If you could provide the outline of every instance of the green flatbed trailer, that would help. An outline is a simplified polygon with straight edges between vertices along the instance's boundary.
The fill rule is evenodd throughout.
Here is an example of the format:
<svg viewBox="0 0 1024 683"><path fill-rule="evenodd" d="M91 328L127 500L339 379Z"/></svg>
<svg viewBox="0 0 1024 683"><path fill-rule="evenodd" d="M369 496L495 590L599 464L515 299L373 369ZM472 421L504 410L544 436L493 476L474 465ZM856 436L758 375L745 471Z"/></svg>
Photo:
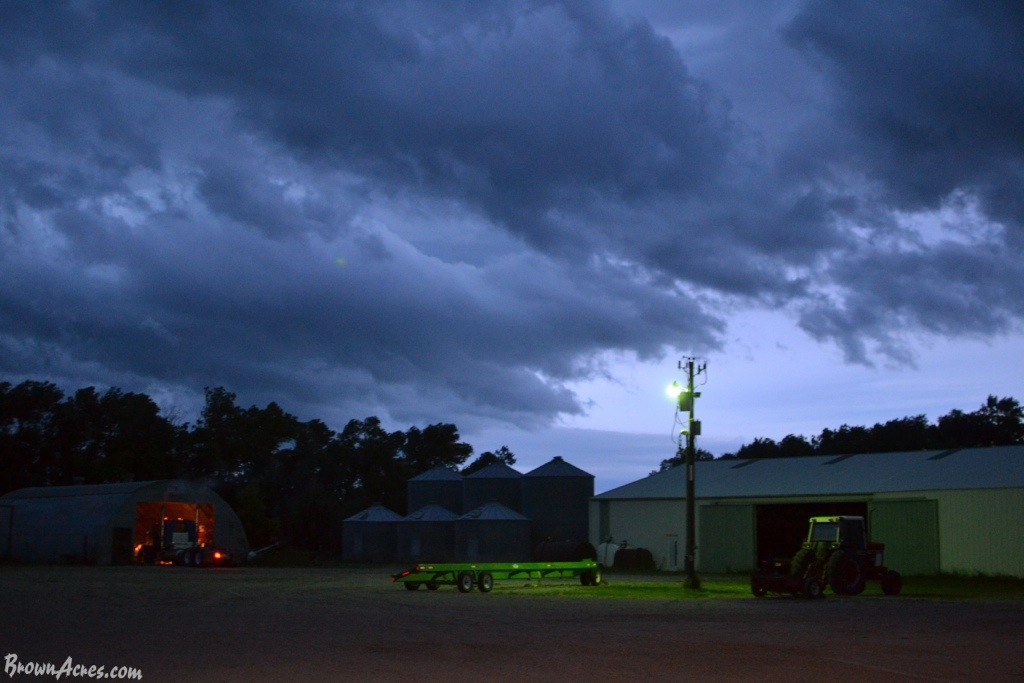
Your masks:
<svg viewBox="0 0 1024 683"><path fill-rule="evenodd" d="M491 591L495 580L563 578L579 578L583 586L598 586L602 580L602 565L592 560L571 562L474 563L420 564L392 576L393 582L403 583L408 590L416 590L423 584L430 590L435 590L442 585L454 585L461 593L468 593L475 587L485 593Z"/></svg>

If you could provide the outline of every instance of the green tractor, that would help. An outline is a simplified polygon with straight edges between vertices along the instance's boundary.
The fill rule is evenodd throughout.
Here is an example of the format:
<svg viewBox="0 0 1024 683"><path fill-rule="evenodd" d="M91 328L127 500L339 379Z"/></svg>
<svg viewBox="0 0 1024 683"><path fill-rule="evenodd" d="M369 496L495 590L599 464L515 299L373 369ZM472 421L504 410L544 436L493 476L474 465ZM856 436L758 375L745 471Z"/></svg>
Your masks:
<svg viewBox="0 0 1024 683"><path fill-rule="evenodd" d="M858 595L863 591L868 580L878 580L885 595L898 595L903 587L900 574L883 566L884 544L868 542L864 518L857 516L810 517L808 534L801 548L790 562L778 561L769 562L751 578L752 593L759 597L769 592L780 593L802 594L806 597L819 597L826 585L839 595Z"/></svg>

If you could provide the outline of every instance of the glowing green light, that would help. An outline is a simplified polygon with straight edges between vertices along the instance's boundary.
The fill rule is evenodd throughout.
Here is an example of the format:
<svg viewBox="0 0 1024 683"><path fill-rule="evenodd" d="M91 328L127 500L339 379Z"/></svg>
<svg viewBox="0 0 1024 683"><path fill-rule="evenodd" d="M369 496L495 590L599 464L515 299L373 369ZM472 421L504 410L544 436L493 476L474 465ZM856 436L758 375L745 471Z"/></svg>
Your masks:
<svg viewBox="0 0 1024 683"><path fill-rule="evenodd" d="M685 388L680 386L677 381L673 381L666 389L666 394L671 400L675 401L681 392L685 390Z"/></svg>

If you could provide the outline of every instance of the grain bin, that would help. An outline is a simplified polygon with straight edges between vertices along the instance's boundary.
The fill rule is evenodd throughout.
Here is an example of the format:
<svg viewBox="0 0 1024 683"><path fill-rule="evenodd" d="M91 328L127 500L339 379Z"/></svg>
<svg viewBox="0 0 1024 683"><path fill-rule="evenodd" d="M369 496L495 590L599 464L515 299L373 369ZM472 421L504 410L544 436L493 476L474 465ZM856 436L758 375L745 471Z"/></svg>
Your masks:
<svg viewBox="0 0 1024 683"><path fill-rule="evenodd" d="M458 516L463 513L464 477L456 471L446 466L437 466L409 480L407 488L407 510L414 511L419 510L428 504L437 504Z"/></svg>
<svg viewBox="0 0 1024 683"><path fill-rule="evenodd" d="M457 561L468 562L508 562L525 561L530 558L530 520L499 502L489 502L474 509L459 518L455 524Z"/></svg>
<svg viewBox="0 0 1024 683"><path fill-rule="evenodd" d="M455 558L455 524L458 516L440 505L432 503L424 506L403 518L398 524L398 560L402 562L426 563L452 562Z"/></svg>
<svg viewBox="0 0 1024 683"><path fill-rule="evenodd" d="M524 475L521 482L523 506L522 513L532 520L532 541L535 547L546 541L560 542L564 541L583 542L589 539L588 529L589 525L588 508L590 498L594 496L594 476L556 456L549 462Z"/></svg>
<svg viewBox="0 0 1024 683"><path fill-rule="evenodd" d="M522 495L521 482L524 475L500 461L489 465L465 477L465 510L471 510L490 502L497 502L517 512L522 512Z"/></svg>
<svg viewBox="0 0 1024 683"><path fill-rule="evenodd" d="M348 518L343 521L343 560L351 562L367 562L380 563L395 562L397 553L397 526L402 517L382 504L375 504L370 507Z"/></svg>

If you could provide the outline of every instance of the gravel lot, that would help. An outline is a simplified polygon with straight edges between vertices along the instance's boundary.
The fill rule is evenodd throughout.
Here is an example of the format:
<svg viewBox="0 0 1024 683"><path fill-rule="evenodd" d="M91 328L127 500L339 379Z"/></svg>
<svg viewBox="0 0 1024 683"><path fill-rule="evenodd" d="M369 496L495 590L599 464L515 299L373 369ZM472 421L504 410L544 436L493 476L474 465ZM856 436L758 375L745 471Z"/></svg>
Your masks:
<svg viewBox="0 0 1024 683"><path fill-rule="evenodd" d="M787 598L668 600L544 596L517 582L498 583L491 594L460 594L451 587L410 592L390 582L387 570L317 569L262 569L194 570L170 567L4 567L0 567L0 656L15 654L19 660L61 665L70 655L76 664L135 667L147 681L413 681L566 681L568 677L594 681L679 680L766 681L955 681L1024 680L1024 608L1018 603L945 601L862 596L808 601ZM53 677L18 676L13 680L49 680Z"/></svg>

